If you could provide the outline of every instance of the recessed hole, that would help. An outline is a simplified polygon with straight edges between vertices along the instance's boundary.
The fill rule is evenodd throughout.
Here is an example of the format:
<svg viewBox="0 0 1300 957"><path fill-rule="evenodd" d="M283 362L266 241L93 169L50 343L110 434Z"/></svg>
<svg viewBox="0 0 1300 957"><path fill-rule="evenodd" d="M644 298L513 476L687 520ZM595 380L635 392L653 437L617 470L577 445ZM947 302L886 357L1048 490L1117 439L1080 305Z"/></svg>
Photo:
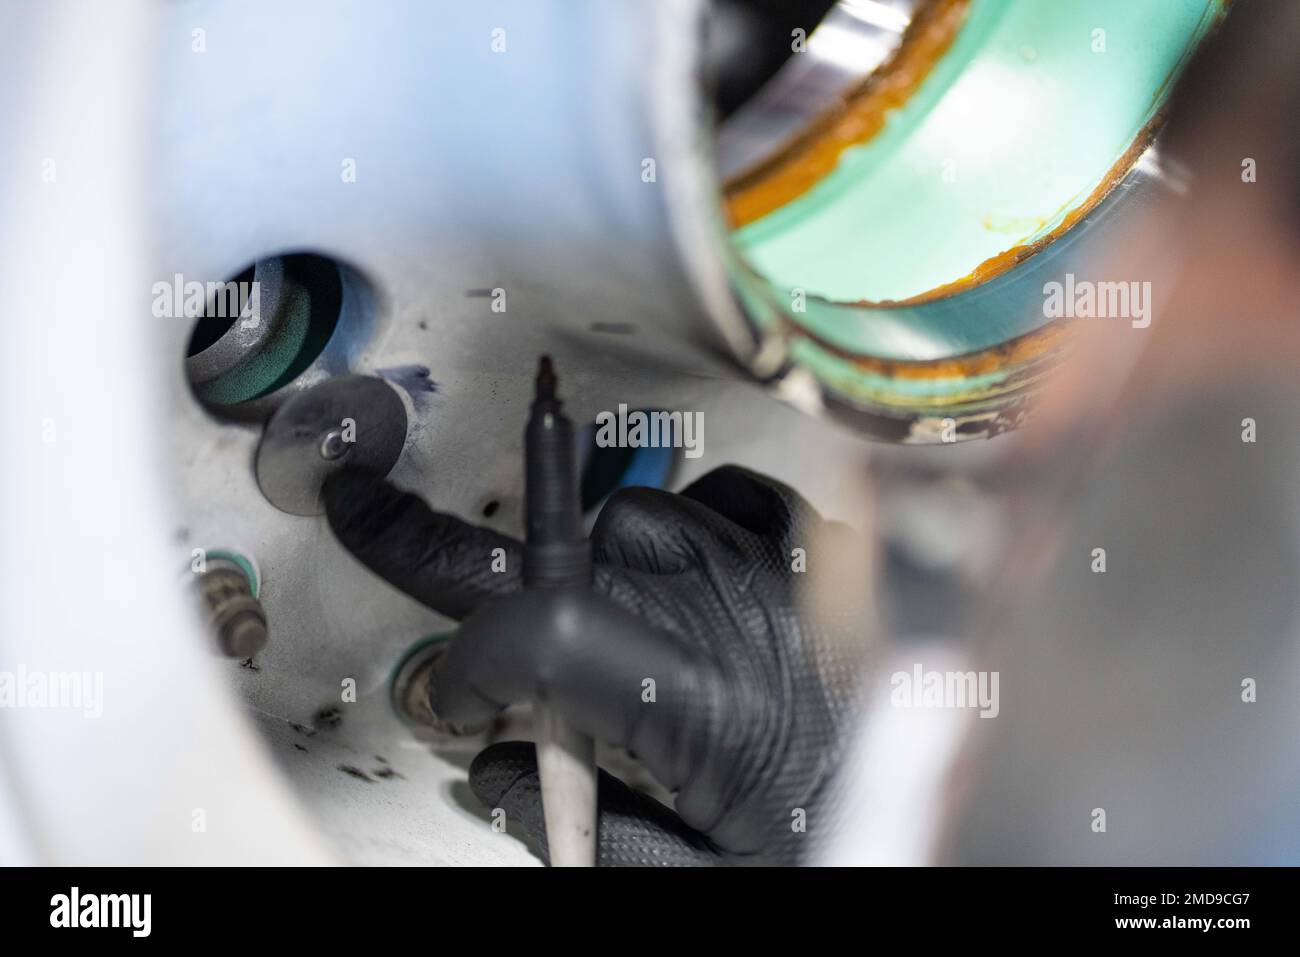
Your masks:
<svg viewBox="0 0 1300 957"><path fill-rule="evenodd" d="M482 515L486 518L490 518L496 514L499 509L500 504L498 500L493 499L487 502L482 509Z"/></svg>
<svg viewBox="0 0 1300 957"><path fill-rule="evenodd" d="M197 320L186 350L185 372L197 397L210 409L231 410L251 404L282 389L319 361L337 332L348 298L348 283L365 286L359 276L327 257L306 252L260 259L221 284L208 284L205 314Z"/></svg>
<svg viewBox="0 0 1300 957"><path fill-rule="evenodd" d="M187 358L195 356L214 345L233 327L238 317L217 317L206 314L197 321L186 352ZM231 280L237 284L250 284L254 280L255 266L250 266ZM205 313L214 313L214 303L209 303Z"/></svg>

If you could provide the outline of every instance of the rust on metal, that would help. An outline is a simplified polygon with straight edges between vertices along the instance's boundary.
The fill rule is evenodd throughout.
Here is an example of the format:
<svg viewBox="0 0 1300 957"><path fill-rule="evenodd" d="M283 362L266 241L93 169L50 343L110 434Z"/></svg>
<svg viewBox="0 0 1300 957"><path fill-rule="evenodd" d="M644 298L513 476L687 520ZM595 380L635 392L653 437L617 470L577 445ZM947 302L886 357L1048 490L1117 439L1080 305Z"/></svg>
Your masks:
<svg viewBox="0 0 1300 957"><path fill-rule="evenodd" d="M884 126L891 112L905 104L949 49L967 15L971 0L933 0L918 13L906 30L898 48L888 60L848 94L842 104L819 117L815 123L782 147L775 155L724 184L726 211L731 227L738 228L756 220L808 192L835 168L845 150L871 140Z"/></svg>
<svg viewBox="0 0 1300 957"><path fill-rule="evenodd" d="M1060 351L1068 343L1070 320L1057 320L1031 332L980 351L945 359L931 360L896 360L879 358L852 352L810 331L788 317L782 316L781 325L788 335L807 339L826 352L853 365L861 371L894 379L919 380L932 380L983 375L1038 361Z"/></svg>
<svg viewBox="0 0 1300 957"><path fill-rule="evenodd" d="M1126 178L1144 151L1151 145L1166 116L1162 110L1147 124L1083 202L1074 206L1052 230L1036 240L1014 246L982 262L966 276L914 296L899 300L857 300L853 305L869 308L891 308L921 304L953 296L986 282L1010 270L1048 247L1094 211L1116 186Z"/></svg>

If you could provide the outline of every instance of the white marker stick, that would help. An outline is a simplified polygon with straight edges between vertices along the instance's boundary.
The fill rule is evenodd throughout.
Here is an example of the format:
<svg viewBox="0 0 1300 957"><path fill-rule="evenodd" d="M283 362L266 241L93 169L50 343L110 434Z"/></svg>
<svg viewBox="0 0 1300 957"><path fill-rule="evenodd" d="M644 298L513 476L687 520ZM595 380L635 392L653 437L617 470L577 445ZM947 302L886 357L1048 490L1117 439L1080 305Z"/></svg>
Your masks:
<svg viewBox="0 0 1300 957"><path fill-rule="evenodd" d="M597 774L593 740L575 730L550 707L539 702L534 705L534 726L543 810L551 865L556 867L595 866L597 843Z"/></svg>

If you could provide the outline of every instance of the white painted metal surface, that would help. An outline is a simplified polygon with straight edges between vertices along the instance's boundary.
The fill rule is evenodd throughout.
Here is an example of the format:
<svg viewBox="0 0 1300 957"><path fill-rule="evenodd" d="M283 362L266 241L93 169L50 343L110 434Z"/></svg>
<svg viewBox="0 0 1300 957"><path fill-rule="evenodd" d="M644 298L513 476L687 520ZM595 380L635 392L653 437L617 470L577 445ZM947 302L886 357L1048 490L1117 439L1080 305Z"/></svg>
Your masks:
<svg viewBox="0 0 1300 957"><path fill-rule="evenodd" d="M393 480L425 493L434 505L517 534L522 504L520 437L536 354L549 350L565 370L567 408L579 423L618 403L701 411L706 425L705 456L682 462L677 485L730 460L791 480L823 509L846 518L860 442L808 420L739 378L719 355L736 340L709 208L690 44L698 3L616 4L585 2L438 4L9 4L0 43L16 82L0 91L5 215L0 223L0 273L8 310L0 414L9 446L0 476L0 662L103 674L103 717L66 710L19 710L0 721L0 856L27 863L537 863L516 839L495 834L465 782L465 767L486 739L418 742L390 711L389 675L411 643L452 624L377 581L337 545L321 517L288 516L263 499L250 467L260 430L206 414L186 387L182 359L190 324L150 315L151 284L177 274L221 281L258 256L299 249L324 253L356 268L374 292L364 331L343 355L349 372L426 365L437 390L406 396L413 425ZM212 656L176 582L195 548L240 548L259 562L271 644L250 668ZM508 311L495 314L477 290L506 289ZM494 30L504 29L505 54L493 53ZM657 179L643 181L644 160L655 159Z"/></svg>

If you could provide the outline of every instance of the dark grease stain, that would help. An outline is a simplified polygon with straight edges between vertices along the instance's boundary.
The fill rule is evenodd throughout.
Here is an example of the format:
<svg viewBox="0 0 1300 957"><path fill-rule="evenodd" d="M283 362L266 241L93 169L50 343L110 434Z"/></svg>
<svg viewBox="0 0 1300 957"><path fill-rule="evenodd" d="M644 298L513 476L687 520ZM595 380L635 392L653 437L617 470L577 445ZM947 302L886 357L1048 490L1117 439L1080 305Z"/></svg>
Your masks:
<svg viewBox="0 0 1300 957"><path fill-rule="evenodd" d="M377 778L386 780L391 779L405 779L402 775L394 769L388 766L385 766L374 770L371 773Z"/></svg>
<svg viewBox="0 0 1300 957"><path fill-rule="evenodd" d="M313 736L316 732L314 728L295 722L290 722L291 728L298 733L307 737Z"/></svg>
<svg viewBox="0 0 1300 957"><path fill-rule="evenodd" d="M241 661L240 666L245 669L256 672L261 670L259 666L255 664L254 659L251 657Z"/></svg>
<svg viewBox="0 0 1300 957"><path fill-rule="evenodd" d="M437 382L430 378L430 368L415 363L378 369L379 375L406 391L418 406L429 395L438 392Z"/></svg>
<svg viewBox="0 0 1300 957"><path fill-rule="evenodd" d="M315 731L336 729L342 723L342 713L338 707L326 707L317 712L313 719L312 726Z"/></svg>
<svg viewBox="0 0 1300 957"><path fill-rule="evenodd" d="M307 753L308 749L302 745L296 742L292 745L296 750Z"/></svg>
<svg viewBox="0 0 1300 957"><path fill-rule="evenodd" d="M374 783L374 780L362 770L353 766L347 765L338 765L336 769L350 776L369 783Z"/></svg>

